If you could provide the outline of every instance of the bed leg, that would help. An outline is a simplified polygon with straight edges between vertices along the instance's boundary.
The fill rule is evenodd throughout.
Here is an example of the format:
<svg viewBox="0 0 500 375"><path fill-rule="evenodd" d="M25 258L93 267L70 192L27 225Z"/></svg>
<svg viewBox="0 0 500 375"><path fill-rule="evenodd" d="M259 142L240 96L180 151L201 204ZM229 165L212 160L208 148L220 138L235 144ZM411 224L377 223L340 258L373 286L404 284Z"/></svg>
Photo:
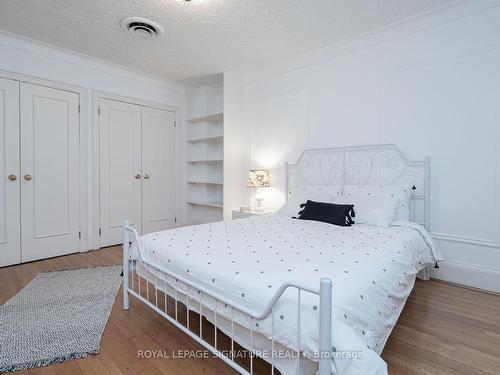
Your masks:
<svg viewBox="0 0 500 375"><path fill-rule="evenodd" d="M319 339L319 353L320 355L318 372L317 375L331 375L331 362L332 360L331 355L332 319L332 281L327 278L321 278L320 283L320 316Z"/></svg>
<svg viewBox="0 0 500 375"><path fill-rule="evenodd" d="M421 280L427 281L430 280L431 272L431 266L427 266L421 270L417 273L417 277Z"/></svg>
<svg viewBox="0 0 500 375"><path fill-rule="evenodd" d="M129 298L129 292L128 294L129 286L130 265L129 254L130 243L129 240L129 233L126 227L128 227L129 223L126 219L124 222L123 237L123 309L128 310L130 305Z"/></svg>

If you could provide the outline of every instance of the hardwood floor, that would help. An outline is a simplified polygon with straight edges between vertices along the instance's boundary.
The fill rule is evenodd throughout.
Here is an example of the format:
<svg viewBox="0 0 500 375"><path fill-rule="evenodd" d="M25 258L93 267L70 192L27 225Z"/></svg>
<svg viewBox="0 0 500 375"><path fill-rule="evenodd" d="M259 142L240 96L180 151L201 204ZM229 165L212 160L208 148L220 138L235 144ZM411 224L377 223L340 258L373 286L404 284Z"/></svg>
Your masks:
<svg viewBox="0 0 500 375"><path fill-rule="evenodd" d="M437 281L417 283L382 355L388 364L390 374L460 374L466 375L485 374L500 374L500 296L462 288ZM154 359L138 358L138 350L159 350L168 353L179 350L197 350L201 348L198 344L143 304L131 297L131 309L127 311L122 310L122 294L119 293L102 340L102 348L98 355L46 367L19 372L25 374L207 374L237 374L219 359L170 359L158 358ZM77 254L10 267L0 268L0 304L2 304L24 287L39 271L116 264L121 263L121 248L115 247L102 250ZM260 364L261 369L266 369L265 364Z"/></svg>

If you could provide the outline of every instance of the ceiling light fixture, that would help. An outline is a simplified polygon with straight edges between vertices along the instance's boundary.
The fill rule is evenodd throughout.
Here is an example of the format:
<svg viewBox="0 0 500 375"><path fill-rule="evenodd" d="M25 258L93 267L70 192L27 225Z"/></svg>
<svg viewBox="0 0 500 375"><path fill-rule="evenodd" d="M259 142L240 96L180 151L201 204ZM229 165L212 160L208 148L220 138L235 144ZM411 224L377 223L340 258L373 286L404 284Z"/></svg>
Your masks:
<svg viewBox="0 0 500 375"><path fill-rule="evenodd" d="M122 20L121 23L122 28L130 33L135 36L144 39L154 39L158 38L163 35L163 28L157 23L153 21L140 17L127 17Z"/></svg>
<svg viewBox="0 0 500 375"><path fill-rule="evenodd" d="M176 0L180 3L186 4L189 5L197 5L202 3L206 0Z"/></svg>

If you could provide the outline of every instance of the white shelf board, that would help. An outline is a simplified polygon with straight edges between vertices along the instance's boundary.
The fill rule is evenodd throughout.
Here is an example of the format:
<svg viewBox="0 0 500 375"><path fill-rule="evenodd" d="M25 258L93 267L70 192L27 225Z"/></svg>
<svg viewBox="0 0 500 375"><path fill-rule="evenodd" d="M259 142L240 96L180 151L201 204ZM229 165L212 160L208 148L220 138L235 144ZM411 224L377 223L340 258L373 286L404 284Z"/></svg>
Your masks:
<svg viewBox="0 0 500 375"><path fill-rule="evenodd" d="M189 201L186 203L193 205L205 206L210 207L222 208L223 206L223 202L213 202L195 201Z"/></svg>
<svg viewBox="0 0 500 375"><path fill-rule="evenodd" d="M194 118L188 119L188 122L195 123L205 121L218 122L222 122L223 120L223 112L218 112L216 113L210 114Z"/></svg>
<svg viewBox="0 0 500 375"><path fill-rule="evenodd" d="M191 184L210 184L219 185L223 185L223 181L217 181L211 180L213 181L207 180L188 180L187 182Z"/></svg>
<svg viewBox="0 0 500 375"><path fill-rule="evenodd" d="M223 136L221 135L217 136L213 136L201 137L190 139L189 139L186 141L192 143L205 141L208 142L218 142L223 140Z"/></svg>
<svg viewBox="0 0 500 375"><path fill-rule="evenodd" d="M186 162L191 163L195 163L212 162L223 162L223 159L199 159L195 160L189 160Z"/></svg>

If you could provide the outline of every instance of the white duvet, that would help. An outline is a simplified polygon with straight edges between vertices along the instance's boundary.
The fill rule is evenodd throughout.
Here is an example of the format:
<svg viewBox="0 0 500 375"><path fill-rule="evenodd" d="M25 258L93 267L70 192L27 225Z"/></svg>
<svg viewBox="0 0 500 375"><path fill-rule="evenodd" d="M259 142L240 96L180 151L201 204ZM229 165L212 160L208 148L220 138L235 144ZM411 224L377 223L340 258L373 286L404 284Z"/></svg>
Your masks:
<svg viewBox="0 0 500 375"><path fill-rule="evenodd" d="M292 281L318 288L320 277L330 277L333 282L333 312L332 343L336 352L362 352L359 359L339 358L332 360L332 374L387 374L386 364L379 356L413 286L417 272L440 259L437 248L424 228L414 223L397 223L389 228L358 224L351 227L341 227L319 222L293 219L275 214L180 228L141 236L144 252L143 257L148 261L197 281L256 310L261 310L284 281ZM279 300L274 313L274 335L270 317L254 324L255 332L276 341L279 346L303 351L306 357L314 361L318 346L319 309L317 296L303 292L301 299L301 340L297 341L297 291L290 290ZM275 363L283 374L293 374L297 368L284 360ZM248 327L251 321L241 314L234 316L240 327ZM223 317L230 318L230 310L219 305L218 314ZM211 303L204 300L204 306Z"/></svg>

